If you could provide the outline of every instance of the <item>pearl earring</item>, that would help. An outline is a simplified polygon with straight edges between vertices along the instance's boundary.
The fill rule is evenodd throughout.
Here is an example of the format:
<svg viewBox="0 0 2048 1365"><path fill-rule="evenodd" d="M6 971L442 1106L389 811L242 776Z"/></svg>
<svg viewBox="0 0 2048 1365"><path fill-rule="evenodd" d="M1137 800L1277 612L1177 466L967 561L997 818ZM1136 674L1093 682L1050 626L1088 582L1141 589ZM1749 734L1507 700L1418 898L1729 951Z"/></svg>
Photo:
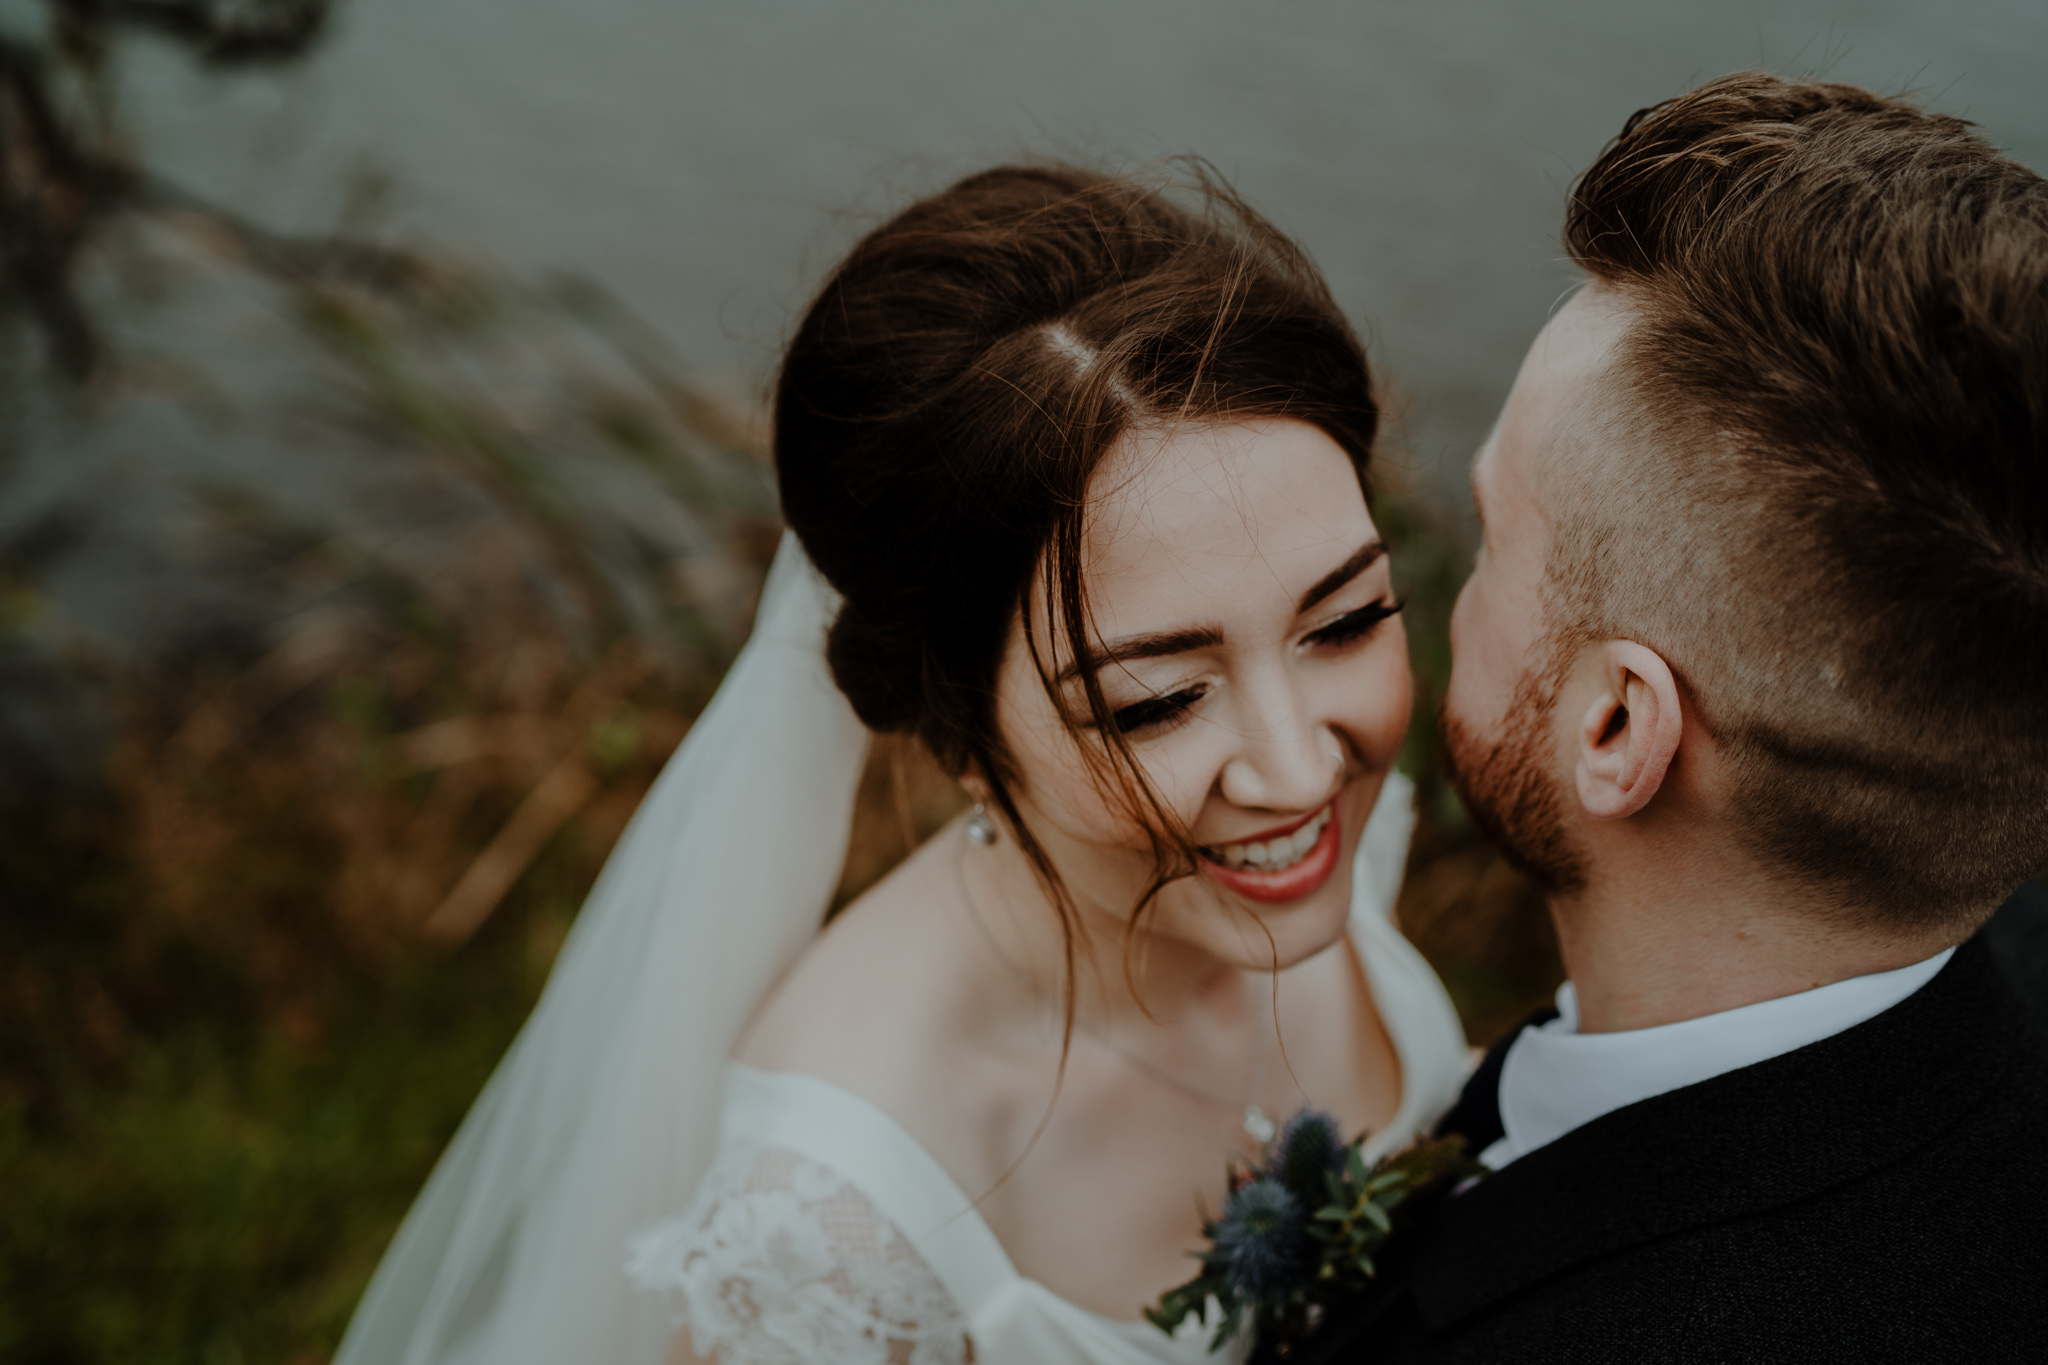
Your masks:
<svg viewBox="0 0 2048 1365"><path fill-rule="evenodd" d="M983 803L977 800L974 804L965 826L966 837L973 846L986 848L996 843L998 836L997 830Z"/></svg>

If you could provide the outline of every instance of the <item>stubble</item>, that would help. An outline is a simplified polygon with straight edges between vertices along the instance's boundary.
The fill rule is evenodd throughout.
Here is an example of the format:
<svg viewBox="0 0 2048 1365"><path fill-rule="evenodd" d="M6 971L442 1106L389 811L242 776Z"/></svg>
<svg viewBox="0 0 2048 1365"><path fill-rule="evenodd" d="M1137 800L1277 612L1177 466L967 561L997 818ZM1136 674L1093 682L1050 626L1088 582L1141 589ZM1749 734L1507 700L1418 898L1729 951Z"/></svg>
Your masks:
<svg viewBox="0 0 2048 1365"><path fill-rule="evenodd" d="M1559 641L1546 650L1547 657L1521 675L1496 738L1478 734L1446 704L1439 711L1439 730L1447 772L1474 822L1512 864L1548 895L1574 891L1584 886L1584 865L1565 834L1562 782L1550 771L1554 712L1572 654Z"/></svg>

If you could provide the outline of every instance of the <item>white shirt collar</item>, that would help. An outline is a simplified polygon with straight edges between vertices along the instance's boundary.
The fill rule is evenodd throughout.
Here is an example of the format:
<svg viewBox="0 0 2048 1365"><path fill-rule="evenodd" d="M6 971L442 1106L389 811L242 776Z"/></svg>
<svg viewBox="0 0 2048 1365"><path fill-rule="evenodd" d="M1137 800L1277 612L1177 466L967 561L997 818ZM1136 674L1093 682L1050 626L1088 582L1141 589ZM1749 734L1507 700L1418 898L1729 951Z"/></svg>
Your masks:
<svg viewBox="0 0 2048 1365"><path fill-rule="evenodd" d="M1480 1156L1495 1169L1599 1117L1633 1103L1768 1060L1852 1028L1905 1000L1938 973L1954 953L1953 947L1908 967L1844 980L1796 994L1657 1027L1611 1033L1579 1034L1576 993L1568 981L1556 993L1559 1018L1522 1032L1510 1046L1501 1071L1498 1098L1505 1135Z"/></svg>

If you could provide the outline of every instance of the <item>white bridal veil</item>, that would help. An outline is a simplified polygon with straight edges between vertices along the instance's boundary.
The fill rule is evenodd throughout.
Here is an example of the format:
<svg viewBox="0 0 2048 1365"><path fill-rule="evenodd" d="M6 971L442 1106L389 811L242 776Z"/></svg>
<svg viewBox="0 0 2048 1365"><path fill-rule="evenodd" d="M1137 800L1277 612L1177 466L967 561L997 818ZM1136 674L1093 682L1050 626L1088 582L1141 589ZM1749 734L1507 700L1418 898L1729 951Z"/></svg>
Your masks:
<svg viewBox="0 0 2048 1365"><path fill-rule="evenodd" d="M585 904L534 1012L440 1162L377 1271L335 1360L345 1365L656 1365L667 1347L671 1307L662 1297L633 1290L623 1269L630 1234L683 1208L714 1151L725 1061L752 1009L816 932L843 860L868 735L830 679L821 647L837 598L787 534L771 569L753 634L708 707L643 802Z"/></svg>

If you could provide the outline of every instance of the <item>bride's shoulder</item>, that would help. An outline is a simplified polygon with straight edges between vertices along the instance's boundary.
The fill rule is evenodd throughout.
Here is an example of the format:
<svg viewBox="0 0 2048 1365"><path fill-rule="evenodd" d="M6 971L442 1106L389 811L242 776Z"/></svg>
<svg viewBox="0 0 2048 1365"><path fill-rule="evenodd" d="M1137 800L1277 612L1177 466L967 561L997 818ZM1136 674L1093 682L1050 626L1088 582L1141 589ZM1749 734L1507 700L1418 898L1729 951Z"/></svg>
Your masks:
<svg viewBox="0 0 2048 1365"><path fill-rule="evenodd" d="M951 882L937 875L927 846L839 913L813 941L756 1012L734 1054L737 1060L763 1070L800 1072L838 1083L870 1097L885 1096L900 1084L926 1075L959 1032L959 1013L968 1005L961 978L967 964L957 935L948 931L943 895Z"/></svg>

